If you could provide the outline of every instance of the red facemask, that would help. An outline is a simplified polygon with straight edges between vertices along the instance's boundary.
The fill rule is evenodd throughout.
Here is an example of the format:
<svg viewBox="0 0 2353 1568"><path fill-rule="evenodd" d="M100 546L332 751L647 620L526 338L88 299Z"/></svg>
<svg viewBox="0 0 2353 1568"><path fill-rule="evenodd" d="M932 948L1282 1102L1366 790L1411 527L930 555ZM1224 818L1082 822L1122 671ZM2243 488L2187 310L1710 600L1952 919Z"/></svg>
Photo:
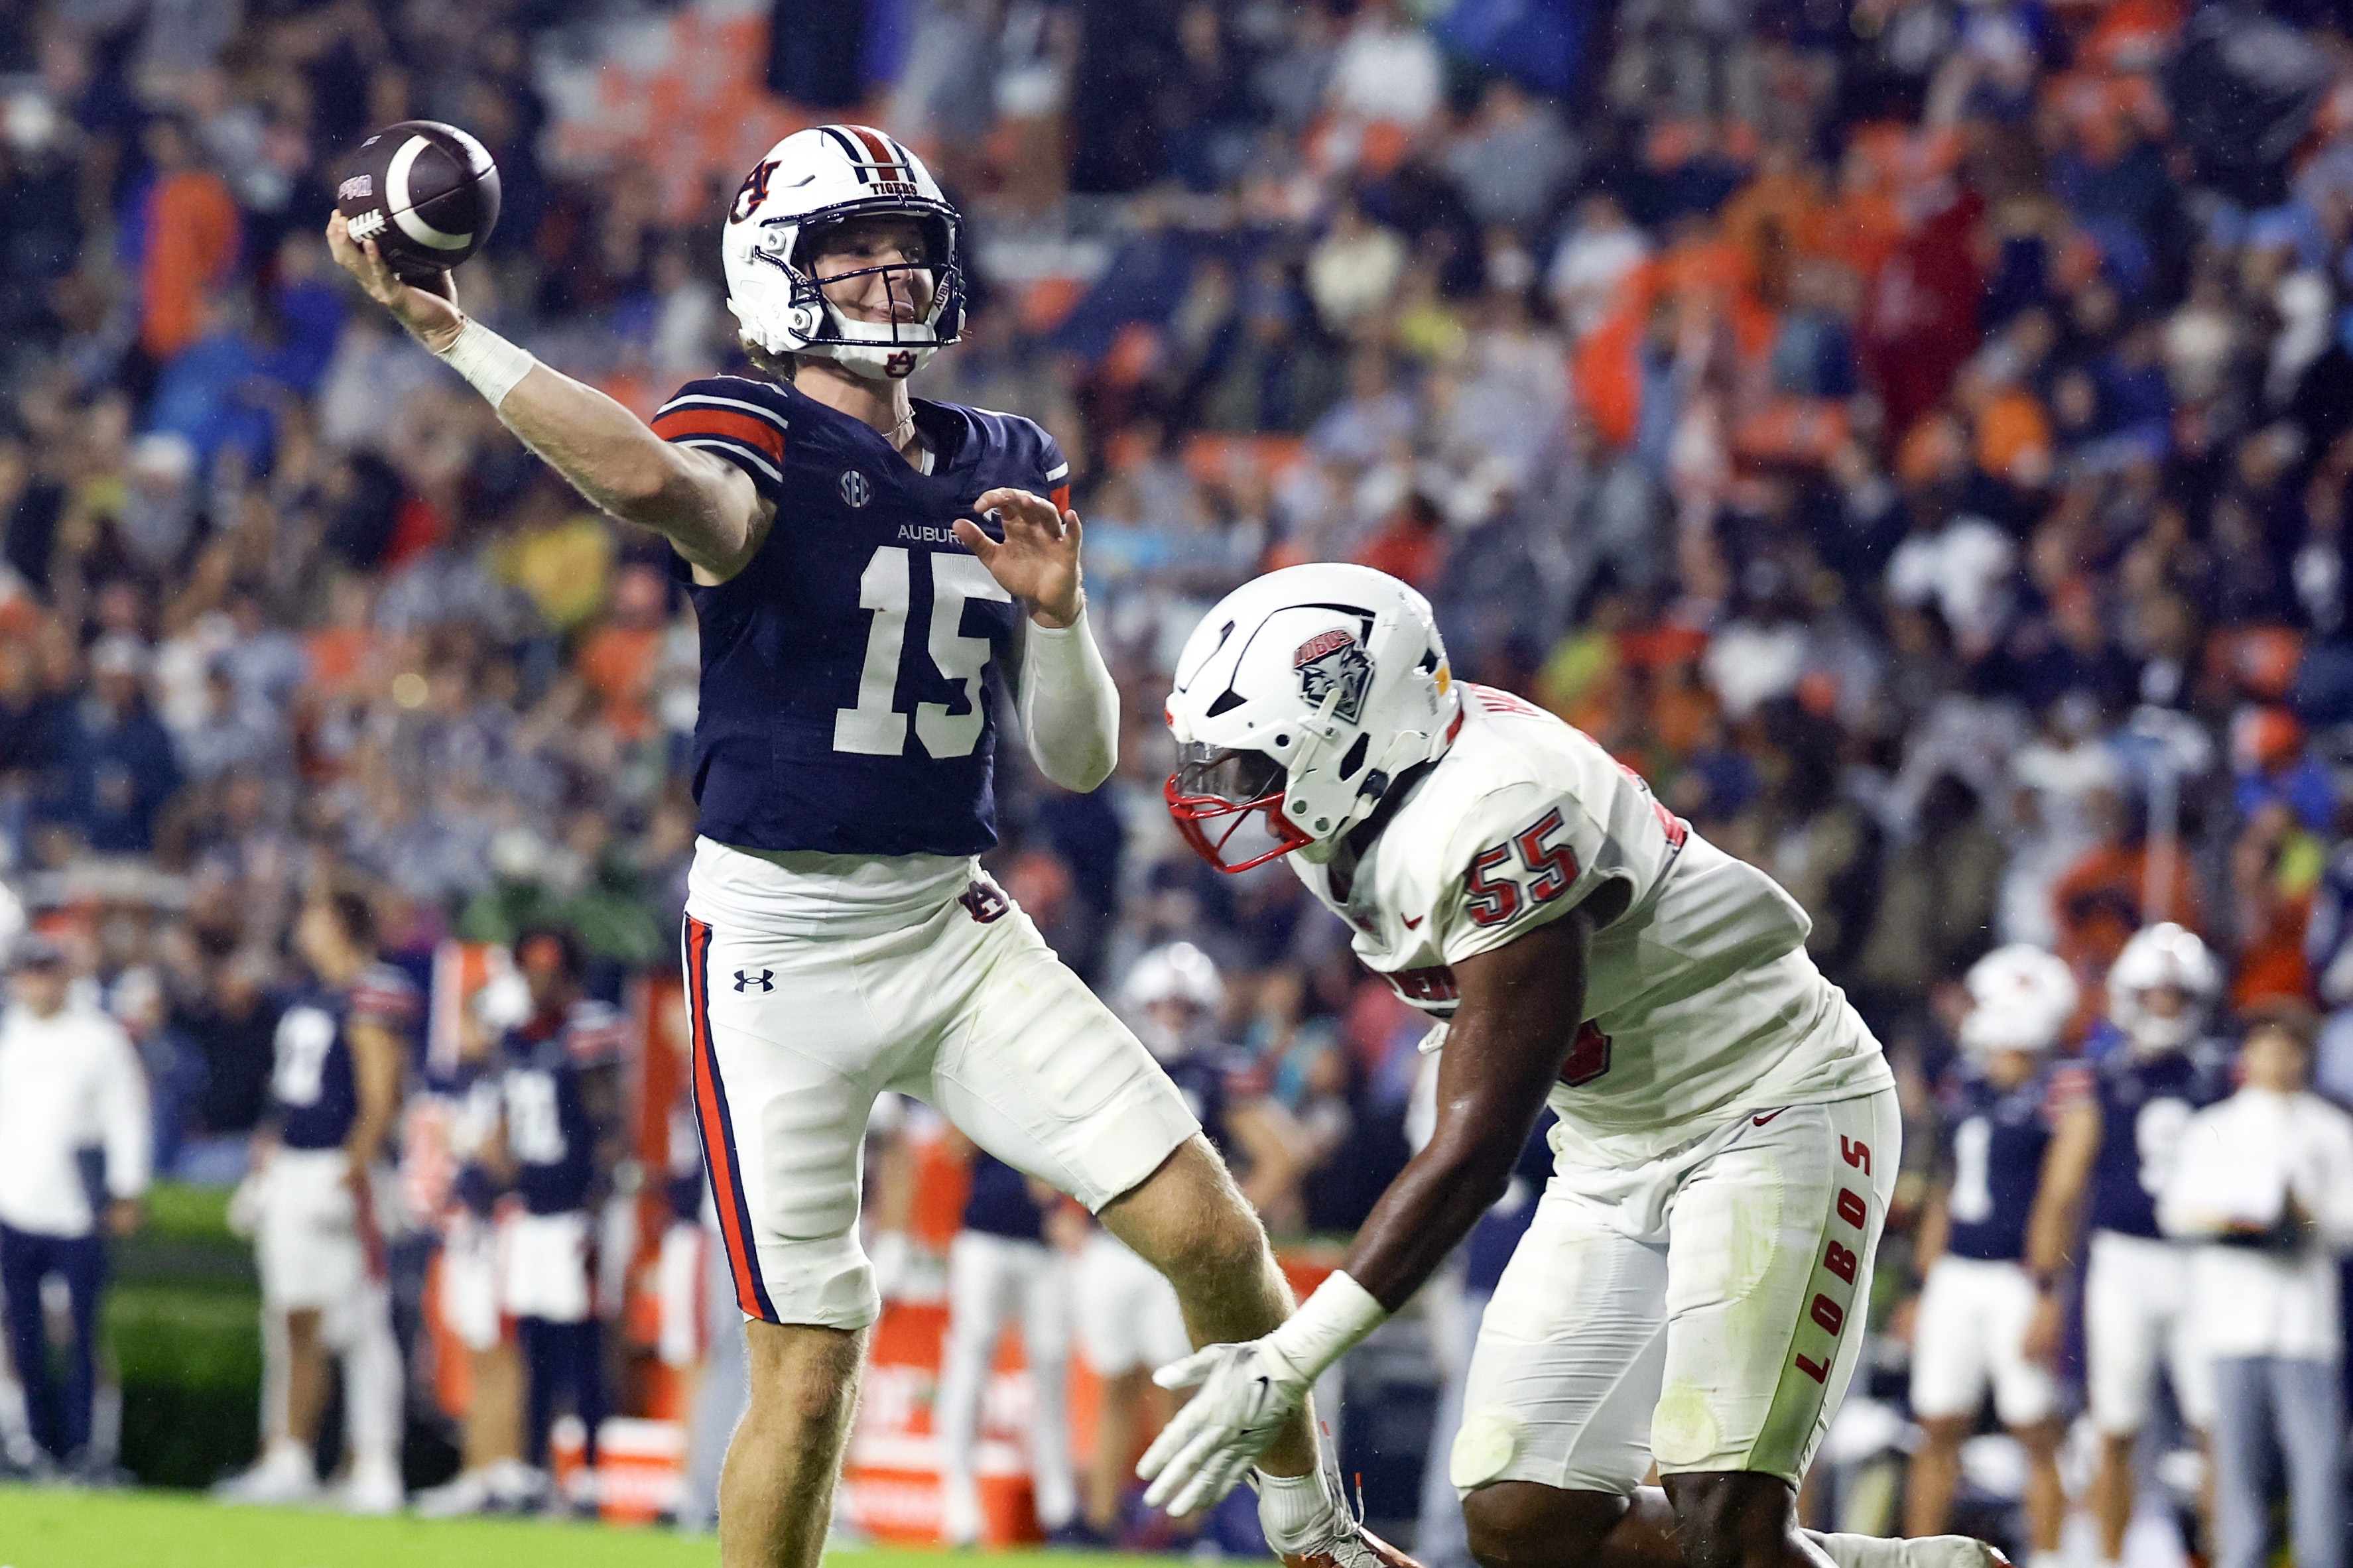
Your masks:
<svg viewBox="0 0 2353 1568"><path fill-rule="evenodd" d="M1198 857L1223 872L1245 872L1316 842L1282 816L1282 797L1290 792L1290 780L1273 758L1261 752L1236 752L1188 744L1184 760L1169 777L1165 792L1177 831ZM1244 860L1226 859L1226 847L1252 823L1256 817L1271 844ZM1240 849L1255 847L1248 838Z"/></svg>

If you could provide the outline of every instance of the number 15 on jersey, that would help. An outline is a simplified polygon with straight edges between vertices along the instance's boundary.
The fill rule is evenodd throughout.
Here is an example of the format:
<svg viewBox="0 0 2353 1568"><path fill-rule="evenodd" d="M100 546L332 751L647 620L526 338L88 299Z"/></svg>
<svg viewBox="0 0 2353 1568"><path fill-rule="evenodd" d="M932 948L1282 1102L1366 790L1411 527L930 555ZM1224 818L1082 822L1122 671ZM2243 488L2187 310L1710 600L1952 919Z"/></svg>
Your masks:
<svg viewBox="0 0 2353 1568"><path fill-rule="evenodd" d="M860 578L860 607L873 613L854 707L835 710L834 751L886 757L904 754L911 719L914 734L931 758L944 760L971 754L985 724L980 686L992 649L989 639L963 633L965 606L974 600L1010 603L1011 595L972 555L927 554L934 595L927 641L928 654L942 678L962 685L966 712L952 713L948 703L917 702L911 715L899 708L897 690L912 598L912 552L902 546L878 547Z"/></svg>

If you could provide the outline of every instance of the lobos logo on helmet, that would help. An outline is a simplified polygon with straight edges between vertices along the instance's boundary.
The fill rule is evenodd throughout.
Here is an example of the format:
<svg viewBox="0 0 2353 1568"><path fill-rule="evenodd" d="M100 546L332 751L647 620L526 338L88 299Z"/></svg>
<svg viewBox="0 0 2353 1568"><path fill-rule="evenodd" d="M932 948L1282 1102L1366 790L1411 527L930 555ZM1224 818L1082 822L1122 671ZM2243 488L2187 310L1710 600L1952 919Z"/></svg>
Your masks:
<svg viewBox="0 0 2353 1568"><path fill-rule="evenodd" d="M1309 703L1318 708L1335 689L1339 694L1332 715L1346 724L1358 722L1372 673L1369 658L1354 636L1337 628L1319 634L1299 647L1293 660L1299 675L1303 695Z"/></svg>

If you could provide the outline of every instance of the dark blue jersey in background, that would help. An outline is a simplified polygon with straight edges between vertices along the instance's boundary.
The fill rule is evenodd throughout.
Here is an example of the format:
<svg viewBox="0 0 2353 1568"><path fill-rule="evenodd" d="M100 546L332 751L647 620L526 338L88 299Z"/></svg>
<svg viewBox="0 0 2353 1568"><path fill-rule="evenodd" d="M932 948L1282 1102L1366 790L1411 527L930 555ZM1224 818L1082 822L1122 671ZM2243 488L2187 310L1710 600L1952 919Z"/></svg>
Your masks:
<svg viewBox="0 0 2353 1568"><path fill-rule="evenodd" d="M313 1150L341 1147L348 1138L359 1110L348 1026L353 1020L378 1023L405 1037L417 1016L417 992L404 973L387 964L372 963L349 987L337 988L313 984L286 996L275 1035L270 1100L281 1143L291 1149Z"/></svg>
<svg viewBox="0 0 2353 1568"><path fill-rule="evenodd" d="M1032 1195L1023 1173L983 1151L976 1150L969 1167L969 1188L962 1217L963 1228L1021 1241L1043 1242L1045 1209Z"/></svg>
<svg viewBox="0 0 2353 1568"><path fill-rule="evenodd" d="M2017 1088L2004 1090L1965 1068L1957 1068L1938 1095L1944 1131L1938 1165L1947 1186L1948 1235L1946 1250L1956 1257L1989 1261L2019 1261L2024 1258L2028 1227L2058 1109L2070 1084L2080 1093L2080 1074L2042 1072Z"/></svg>
<svg viewBox="0 0 2353 1568"><path fill-rule="evenodd" d="M2091 1228L2150 1238L2160 1237L2156 1216L2157 1199L2177 1159L2180 1139L2191 1114L2232 1093L2231 1049L2221 1042L2200 1041L2181 1051L2142 1059L2125 1048L2112 1052L2099 1061L2093 1079L2102 1118L2102 1135L2094 1167L2089 1222Z"/></svg>
<svg viewBox="0 0 2353 1568"><path fill-rule="evenodd" d="M587 1207L599 1173L596 1163L596 1129L583 1085L586 1074L612 1062L624 1021L608 1004L585 1000L574 1005L560 1026L552 1029L537 1021L510 1031L503 1039L499 1089L507 1152L514 1166L513 1186L530 1214L566 1214Z"/></svg>

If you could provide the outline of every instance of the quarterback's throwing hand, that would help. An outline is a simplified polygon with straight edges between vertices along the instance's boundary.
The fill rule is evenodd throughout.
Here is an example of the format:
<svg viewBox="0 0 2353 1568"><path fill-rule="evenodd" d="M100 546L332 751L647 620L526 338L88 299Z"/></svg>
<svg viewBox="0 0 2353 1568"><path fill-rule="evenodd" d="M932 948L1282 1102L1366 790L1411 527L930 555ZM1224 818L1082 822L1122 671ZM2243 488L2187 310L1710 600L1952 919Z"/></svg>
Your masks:
<svg viewBox="0 0 2353 1568"><path fill-rule="evenodd" d="M1151 1482L1145 1494L1147 1504L1181 1516L1215 1503L1231 1490L1306 1397L1311 1381L1263 1339L1245 1343L1213 1344L1156 1371L1154 1382L1167 1389L1198 1385L1198 1392L1172 1419L1138 1463L1137 1475Z"/></svg>
<svg viewBox="0 0 2353 1568"><path fill-rule="evenodd" d="M1000 544L968 518L955 522L955 533L1008 593L1030 605L1033 617L1050 627L1066 627L1076 620L1082 604L1080 557L1082 529L1075 510L1058 510L1052 502L1028 490L1008 486L984 493L974 504L978 513L997 512L1005 536Z"/></svg>
<svg viewBox="0 0 2353 1568"><path fill-rule="evenodd" d="M325 233L332 258L359 281L364 290L390 311L406 330L437 353L448 347L466 321L457 305L453 274L443 272L434 281L440 292L406 281L398 276L375 239L355 243L350 237L345 218L340 211L332 214Z"/></svg>

